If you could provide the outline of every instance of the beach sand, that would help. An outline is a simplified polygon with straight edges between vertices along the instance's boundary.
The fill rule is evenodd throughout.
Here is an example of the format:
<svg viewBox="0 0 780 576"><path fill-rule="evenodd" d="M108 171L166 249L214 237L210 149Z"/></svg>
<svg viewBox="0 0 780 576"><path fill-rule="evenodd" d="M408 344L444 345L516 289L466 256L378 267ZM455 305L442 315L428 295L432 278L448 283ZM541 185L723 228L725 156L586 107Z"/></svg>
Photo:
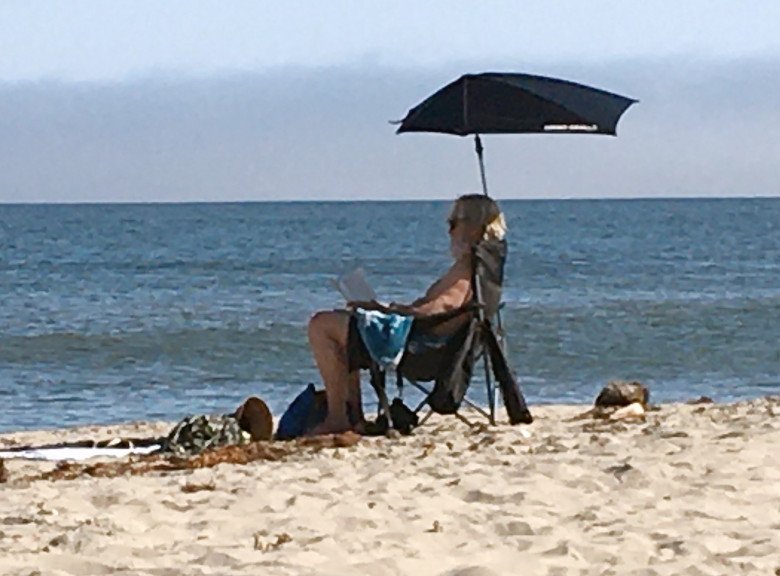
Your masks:
<svg viewBox="0 0 780 576"><path fill-rule="evenodd" d="M107 478L84 476L71 480L35 480L55 464L5 460L7 481L0 485L0 575L82 575L123 574L164 576L210 574L454 575L458 576L600 574L681 575L780 574L780 398L764 398L733 404L667 404L649 412L644 420L616 421L577 418L587 406L535 406L535 423L529 426L468 427L453 417L435 417L409 437L367 438L348 448L300 449L275 461L257 460L245 465L223 464L209 468ZM0 435L0 446L163 434L172 424L159 422Z"/></svg>

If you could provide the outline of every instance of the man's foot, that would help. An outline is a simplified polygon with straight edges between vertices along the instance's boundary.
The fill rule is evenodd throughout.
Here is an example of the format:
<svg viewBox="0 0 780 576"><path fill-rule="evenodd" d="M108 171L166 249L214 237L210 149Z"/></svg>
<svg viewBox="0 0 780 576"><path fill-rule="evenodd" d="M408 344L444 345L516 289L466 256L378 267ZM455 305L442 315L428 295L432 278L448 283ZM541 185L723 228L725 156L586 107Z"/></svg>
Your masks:
<svg viewBox="0 0 780 576"><path fill-rule="evenodd" d="M322 435L337 434L352 430L352 426L347 422L329 422L327 419L305 433L304 436L309 437Z"/></svg>

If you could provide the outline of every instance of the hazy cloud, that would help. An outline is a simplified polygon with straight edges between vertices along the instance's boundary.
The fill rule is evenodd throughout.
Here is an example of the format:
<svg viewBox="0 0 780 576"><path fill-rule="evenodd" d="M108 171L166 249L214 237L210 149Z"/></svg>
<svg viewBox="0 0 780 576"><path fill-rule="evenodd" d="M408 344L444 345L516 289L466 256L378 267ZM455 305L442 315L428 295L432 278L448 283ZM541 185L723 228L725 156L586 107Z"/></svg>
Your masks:
<svg viewBox="0 0 780 576"><path fill-rule="evenodd" d="M387 121L403 117L409 107L473 66L404 70L367 66L346 68L280 69L271 72L204 78L155 78L115 84L68 83L0 84L0 202L247 200L285 199L444 198L479 188L479 179L471 139L423 134L396 136ZM729 62L638 61L579 66L572 63L549 67L544 72L600 87L640 99L621 119L618 138L590 136L505 136L485 138L489 186L498 198L559 197L780 195L780 147L777 136L780 125L778 60L752 60ZM514 65L497 69L529 69Z"/></svg>

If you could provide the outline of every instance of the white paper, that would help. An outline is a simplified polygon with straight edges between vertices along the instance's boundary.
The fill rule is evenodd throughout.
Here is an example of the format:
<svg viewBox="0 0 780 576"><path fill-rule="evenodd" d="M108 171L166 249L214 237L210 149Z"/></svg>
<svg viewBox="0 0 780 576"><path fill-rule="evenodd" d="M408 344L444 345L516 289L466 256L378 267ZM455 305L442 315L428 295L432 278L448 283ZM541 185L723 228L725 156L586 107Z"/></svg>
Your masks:
<svg viewBox="0 0 780 576"><path fill-rule="evenodd" d="M22 451L0 451L0 458L9 459L48 460L54 461L69 460L77 461L96 457L122 457L134 454L148 454L160 449L160 445L151 445L151 446L128 448L98 448L80 447L46 448L31 449Z"/></svg>
<svg viewBox="0 0 780 576"><path fill-rule="evenodd" d="M368 302L377 299L377 295L366 279L362 268L356 268L356 269L334 280L334 285L339 292L343 295L347 302L355 302L359 301Z"/></svg>

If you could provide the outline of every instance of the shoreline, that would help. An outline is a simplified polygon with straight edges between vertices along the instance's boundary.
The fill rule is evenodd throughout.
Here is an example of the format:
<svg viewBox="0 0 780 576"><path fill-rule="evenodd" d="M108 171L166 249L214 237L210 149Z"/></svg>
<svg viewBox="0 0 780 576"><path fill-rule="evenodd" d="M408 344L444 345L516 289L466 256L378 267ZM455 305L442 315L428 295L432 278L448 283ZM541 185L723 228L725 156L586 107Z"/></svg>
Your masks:
<svg viewBox="0 0 780 576"><path fill-rule="evenodd" d="M467 427L455 418L436 416L408 437L363 438L353 446L293 450L280 459L106 478L83 475L67 481L20 481L22 475L56 468L54 463L5 460L9 480L0 486L0 551L5 575L28 575L33 568L45 573L81 575L102 573L179 574L183 565L192 574L405 574L479 576L525 573L540 574L772 574L780 565L780 464L775 454L780 441L780 395L730 403L698 404L658 404L642 418L616 421L581 417L591 405L533 405L534 424ZM138 422L126 424L0 434L0 447L49 439L57 441L84 439L84 433L137 436L167 431L172 422Z"/></svg>

